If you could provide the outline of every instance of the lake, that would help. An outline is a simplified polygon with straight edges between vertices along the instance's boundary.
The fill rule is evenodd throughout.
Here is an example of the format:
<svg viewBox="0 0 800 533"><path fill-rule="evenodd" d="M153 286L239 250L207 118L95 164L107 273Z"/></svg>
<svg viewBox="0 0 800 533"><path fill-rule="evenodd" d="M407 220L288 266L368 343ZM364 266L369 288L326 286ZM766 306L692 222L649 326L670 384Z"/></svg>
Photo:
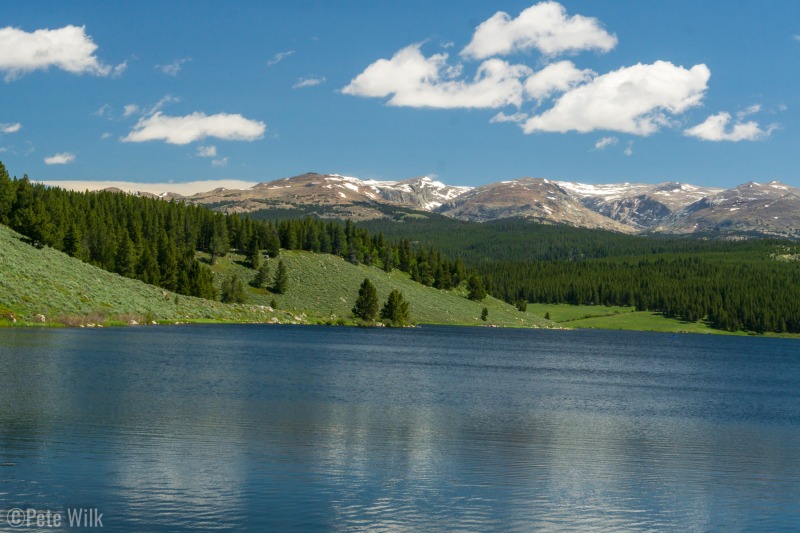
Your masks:
<svg viewBox="0 0 800 533"><path fill-rule="evenodd" d="M297 326L224 325L51 330L0 329L0 530L6 530L9 517L60 514L64 523L76 509L100 513L103 527L115 531L227 530L528 531L537 529L588 530L772 531L800 529L800 342L786 339L598 331L507 330L483 328L431 327L398 330Z"/></svg>

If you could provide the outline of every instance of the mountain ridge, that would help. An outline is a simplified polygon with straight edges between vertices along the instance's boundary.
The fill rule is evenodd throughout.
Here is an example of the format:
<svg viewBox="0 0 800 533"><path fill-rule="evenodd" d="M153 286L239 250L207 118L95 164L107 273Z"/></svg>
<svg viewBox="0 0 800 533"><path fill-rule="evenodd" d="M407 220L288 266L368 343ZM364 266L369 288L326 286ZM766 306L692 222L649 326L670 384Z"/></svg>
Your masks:
<svg viewBox="0 0 800 533"><path fill-rule="evenodd" d="M527 177L491 183L476 187L447 185L428 176L422 176L400 181L363 180L350 176L308 172L297 176L259 183L248 189L217 189L188 196L164 193L157 196L203 205L226 212L250 212L274 209L298 210L326 218L342 218L356 221L387 217L386 208L404 208L422 213L435 213L456 219L482 222L507 218L523 218L545 223L553 223L636 234L645 233L683 234L700 233L753 233L799 239L800 235L800 189L775 181L763 183L751 181L732 188L704 187L673 181L654 184L634 183L587 184L579 182Z"/></svg>

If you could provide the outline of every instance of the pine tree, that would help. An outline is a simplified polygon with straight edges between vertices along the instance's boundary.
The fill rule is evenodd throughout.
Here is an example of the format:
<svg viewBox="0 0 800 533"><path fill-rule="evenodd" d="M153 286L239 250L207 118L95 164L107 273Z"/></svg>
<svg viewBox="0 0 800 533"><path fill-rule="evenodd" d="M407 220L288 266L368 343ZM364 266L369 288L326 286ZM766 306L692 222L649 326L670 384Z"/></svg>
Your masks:
<svg viewBox="0 0 800 533"><path fill-rule="evenodd" d="M519 311L523 313L527 311L527 301L523 299L521 299L516 302L516 307Z"/></svg>
<svg viewBox="0 0 800 533"><path fill-rule="evenodd" d="M134 275L137 262L136 252L133 243L128 235L127 231L123 230L121 240L119 241L115 258L115 271L122 276L131 277Z"/></svg>
<svg viewBox="0 0 800 533"><path fill-rule="evenodd" d="M404 299L401 292L394 288L390 294L380 313L380 317L387 325L395 327L401 327L410 323L409 305Z"/></svg>
<svg viewBox="0 0 800 533"><path fill-rule="evenodd" d="M251 238L248 248L248 258L251 264L251 269L258 270L261 264L261 251L259 247L259 241L258 236L254 234Z"/></svg>
<svg viewBox="0 0 800 533"><path fill-rule="evenodd" d="M268 262L262 262L252 282L252 286L256 288L264 288L267 284L270 278L270 270Z"/></svg>
<svg viewBox="0 0 800 533"><path fill-rule="evenodd" d="M246 297L245 287L240 277L234 273L230 273L222 282L221 301L225 303L245 303Z"/></svg>
<svg viewBox="0 0 800 533"><path fill-rule="evenodd" d="M481 317L480 317L482 321L487 321L488 317L489 311L487 307L483 307L481 314Z"/></svg>
<svg viewBox="0 0 800 533"><path fill-rule="evenodd" d="M356 301L352 311L356 317L366 321L374 321L378 314L379 303L376 289L369 279L365 278L360 287Z"/></svg>
<svg viewBox="0 0 800 533"><path fill-rule="evenodd" d="M158 285L160 281L160 276L159 267L156 259L149 246L145 245L139 258L136 268L136 278L148 284Z"/></svg>
<svg viewBox="0 0 800 533"><path fill-rule="evenodd" d="M283 294L287 291L288 287L288 273L286 268L282 260L279 261L277 269L273 283L273 292L279 294Z"/></svg>
<svg viewBox="0 0 800 533"><path fill-rule="evenodd" d="M76 225L73 222L70 226L68 231L63 240L63 252L72 257L79 257L82 253L82 237Z"/></svg>
<svg viewBox="0 0 800 533"><path fill-rule="evenodd" d="M482 282L480 278L477 274L474 273L470 275L468 283L468 298L471 300L480 301L484 299L487 295L487 293Z"/></svg>

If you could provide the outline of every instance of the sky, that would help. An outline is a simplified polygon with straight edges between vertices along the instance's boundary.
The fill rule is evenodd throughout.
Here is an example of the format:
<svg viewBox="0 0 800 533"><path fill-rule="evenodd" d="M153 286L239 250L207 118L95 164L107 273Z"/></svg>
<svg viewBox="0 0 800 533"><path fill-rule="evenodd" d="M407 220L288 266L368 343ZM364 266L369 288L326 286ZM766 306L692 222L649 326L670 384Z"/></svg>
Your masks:
<svg viewBox="0 0 800 533"><path fill-rule="evenodd" d="M477 185L529 176L589 183L677 181L728 188L747 181L780 181L800 187L800 1L725 1L644 0L535 2L505 1L241 1L102 2L6 1L0 11L0 158L11 174L44 181L144 183L184 193L209 189L208 179L231 185L268 181L312 171L383 180L398 180L427 175L452 185Z"/></svg>

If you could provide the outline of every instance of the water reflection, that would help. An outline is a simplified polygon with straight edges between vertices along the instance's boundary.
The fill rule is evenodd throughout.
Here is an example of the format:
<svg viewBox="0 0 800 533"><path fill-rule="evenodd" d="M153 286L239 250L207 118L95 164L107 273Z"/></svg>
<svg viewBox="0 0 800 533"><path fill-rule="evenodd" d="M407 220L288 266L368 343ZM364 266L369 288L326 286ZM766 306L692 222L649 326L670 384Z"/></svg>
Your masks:
<svg viewBox="0 0 800 533"><path fill-rule="evenodd" d="M683 336L478 330L439 328L395 332L328 328L190 327L83 331L0 331L0 507L62 508L69 505L100 507L113 530L247 529L492 530L640 530L779 529L800 525L800 408L798 366L791 344L769 339L729 339Z"/></svg>

